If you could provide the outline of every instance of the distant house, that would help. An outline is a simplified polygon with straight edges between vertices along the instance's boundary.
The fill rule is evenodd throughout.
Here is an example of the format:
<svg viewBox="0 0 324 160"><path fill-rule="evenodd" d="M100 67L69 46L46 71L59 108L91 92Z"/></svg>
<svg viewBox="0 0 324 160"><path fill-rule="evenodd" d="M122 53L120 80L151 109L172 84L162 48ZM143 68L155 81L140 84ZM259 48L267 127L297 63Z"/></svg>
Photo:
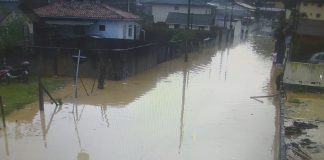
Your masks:
<svg viewBox="0 0 324 160"><path fill-rule="evenodd" d="M279 0L267 0L263 2L262 6L266 8L271 8L284 9L284 5L283 1Z"/></svg>
<svg viewBox="0 0 324 160"><path fill-rule="evenodd" d="M105 38L121 39L125 39L134 40L139 39L139 36L141 28L140 24L138 23L141 19L140 17L128 12L117 9L110 6L104 3L97 2L83 1L85 2L77 1L58 1L45 6L40 8L34 9L34 12L47 24L56 26L59 35L63 37L70 37L89 36Z"/></svg>
<svg viewBox="0 0 324 160"><path fill-rule="evenodd" d="M319 60L321 59L321 55L314 55L320 52L324 52L324 1L320 0L301 0L296 3L292 4L289 7L298 9L296 10L292 9L289 18L288 24L290 25L285 28L286 34L286 57L288 61L286 61L284 77L283 78L284 83L291 85L299 85L324 88L322 74L323 76L323 64L316 64L316 59Z"/></svg>
<svg viewBox="0 0 324 160"><path fill-rule="evenodd" d="M298 9L300 14L305 18L312 20L319 20L324 21L324 1L316 0L302 0L298 5Z"/></svg>
<svg viewBox="0 0 324 160"><path fill-rule="evenodd" d="M121 9L121 10L133 13L136 13L136 0L117 0L119 1L115 0L104 0L104 2L108 4L108 5L113 7L116 8Z"/></svg>
<svg viewBox="0 0 324 160"><path fill-rule="evenodd" d="M190 21L189 28L195 30L204 30L209 31L214 24L214 16L213 16L209 14L193 14L190 19ZM185 29L187 25L187 14L185 13L176 13L170 12L167 17L166 22L169 26L170 29Z"/></svg>
<svg viewBox="0 0 324 160"><path fill-rule="evenodd" d="M145 4L149 6L150 14L152 14L154 23L161 22L166 22L169 13L187 13L188 11L188 0L153 0L155 1L146 2ZM191 14L203 14L210 15L214 13L215 12L214 7L209 5L203 1L195 0L191 0Z"/></svg>
<svg viewBox="0 0 324 160"><path fill-rule="evenodd" d="M294 43L292 50L292 59L300 61L300 60L304 61L309 59L314 53L319 52L323 52L324 50L324 1L312 0L303 0L297 4L296 9L297 7L300 16L296 18L295 17L296 21L291 23L292 28L295 28L295 32Z"/></svg>

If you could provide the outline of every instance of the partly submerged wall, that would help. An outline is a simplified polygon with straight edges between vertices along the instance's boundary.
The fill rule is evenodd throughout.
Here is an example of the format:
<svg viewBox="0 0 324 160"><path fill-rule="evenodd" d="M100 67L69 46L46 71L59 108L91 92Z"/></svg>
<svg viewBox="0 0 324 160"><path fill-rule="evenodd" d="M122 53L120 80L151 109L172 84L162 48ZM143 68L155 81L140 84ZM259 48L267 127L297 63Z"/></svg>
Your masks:
<svg viewBox="0 0 324 160"><path fill-rule="evenodd" d="M324 64L312 64L308 63L292 62L287 62L284 74L283 80L285 84L294 85L298 85L314 87L324 87Z"/></svg>

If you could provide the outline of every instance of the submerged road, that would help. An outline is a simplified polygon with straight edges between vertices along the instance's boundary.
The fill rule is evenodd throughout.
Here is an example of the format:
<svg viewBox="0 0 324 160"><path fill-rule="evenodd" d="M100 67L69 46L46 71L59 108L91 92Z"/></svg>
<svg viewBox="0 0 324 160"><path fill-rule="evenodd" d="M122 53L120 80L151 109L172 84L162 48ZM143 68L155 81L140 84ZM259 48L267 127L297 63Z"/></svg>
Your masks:
<svg viewBox="0 0 324 160"><path fill-rule="evenodd" d="M35 105L31 105L24 109L13 113L8 117L7 130L0 130L0 160L101 160L107 159L116 160L242 160L270 160L275 159L277 150L276 108L272 98L265 98L260 101L252 100L249 96L262 96L272 94L270 79L270 73L272 65L271 56L273 45L270 37L251 35L247 37L237 37L233 42L217 44L213 47L189 55L189 61L185 64L182 57L162 64L154 68L123 81L116 82L107 81L104 91L95 90L94 95L88 97L81 94L76 104L72 103L65 103L60 109L47 102L45 106L45 113L41 114ZM68 87L61 92L69 94L72 90ZM86 85L91 88L90 81ZM67 98L64 102L70 102Z"/></svg>

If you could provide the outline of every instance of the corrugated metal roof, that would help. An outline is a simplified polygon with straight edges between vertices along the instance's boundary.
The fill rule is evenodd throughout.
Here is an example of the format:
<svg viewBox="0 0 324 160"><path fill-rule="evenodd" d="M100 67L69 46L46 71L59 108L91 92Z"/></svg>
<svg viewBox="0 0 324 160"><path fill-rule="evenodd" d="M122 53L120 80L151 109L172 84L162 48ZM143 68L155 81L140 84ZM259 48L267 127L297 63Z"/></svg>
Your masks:
<svg viewBox="0 0 324 160"><path fill-rule="evenodd" d="M192 14L192 19L191 17L192 22L190 22L194 25L201 25L208 26L213 25L213 17L212 15L202 14ZM187 24L187 14L183 13L178 13L170 12L167 17L166 22L168 24Z"/></svg>
<svg viewBox="0 0 324 160"><path fill-rule="evenodd" d="M34 10L37 15L41 17L52 18L70 18L91 19L111 19L115 20L130 19L138 20L141 18L140 17L131 13L127 12L108 6L107 4L94 2L80 2L74 1L72 2L56 2L51 4Z"/></svg>

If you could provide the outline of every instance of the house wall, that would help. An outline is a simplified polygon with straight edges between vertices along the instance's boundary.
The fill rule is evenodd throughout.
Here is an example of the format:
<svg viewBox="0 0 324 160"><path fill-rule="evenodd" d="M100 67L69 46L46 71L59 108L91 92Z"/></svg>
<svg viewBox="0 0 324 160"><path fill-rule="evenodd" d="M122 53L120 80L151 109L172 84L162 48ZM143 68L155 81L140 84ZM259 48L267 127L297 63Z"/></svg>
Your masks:
<svg viewBox="0 0 324 160"><path fill-rule="evenodd" d="M59 27L59 34L63 37L67 37L88 36L97 36L103 38L124 39L134 40L139 39L140 35L141 26L137 23L134 21L106 21L103 20L99 21L95 21L93 25L87 26L82 26L84 27L84 34L79 34L75 33L75 28L79 26L72 26L66 25L67 26L61 25ZM100 25L104 25L106 30L102 31L100 29ZM129 34L129 31L131 31L131 34Z"/></svg>
<svg viewBox="0 0 324 160"><path fill-rule="evenodd" d="M188 11L188 7L184 5L166 5L156 4L152 4L152 13L154 21L154 23L161 22L165 22L167 18L169 12L183 13L187 13ZM205 6L199 6L201 7L196 6L192 6L191 9L191 13L194 14L211 14L211 7ZM178 9L175 8L179 7L178 8Z"/></svg>
<svg viewBox="0 0 324 160"><path fill-rule="evenodd" d="M320 20L324 21L324 3L314 3L306 2L302 2L299 7L299 10L301 14L305 14L306 15L308 19L316 20Z"/></svg>
<svg viewBox="0 0 324 160"><path fill-rule="evenodd" d="M126 39L133 39L131 40L138 39L139 37L141 27L140 25L133 21L97 21L87 29L87 34L90 35L94 35L106 38ZM100 25L104 25L105 27L105 31L100 31L99 28ZM129 33L130 30L128 29L131 29L131 33Z"/></svg>
<svg viewBox="0 0 324 160"><path fill-rule="evenodd" d="M206 26L200 25L202 26L192 25L192 28L191 26L189 27L193 30L201 30L203 29L200 29L200 27L204 27L203 31L204 30L207 31L211 30L210 29L210 26ZM175 25L177 24L169 24L169 29L175 29ZM180 30L181 29L185 29L186 27L186 25L179 25Z"/></svg>

